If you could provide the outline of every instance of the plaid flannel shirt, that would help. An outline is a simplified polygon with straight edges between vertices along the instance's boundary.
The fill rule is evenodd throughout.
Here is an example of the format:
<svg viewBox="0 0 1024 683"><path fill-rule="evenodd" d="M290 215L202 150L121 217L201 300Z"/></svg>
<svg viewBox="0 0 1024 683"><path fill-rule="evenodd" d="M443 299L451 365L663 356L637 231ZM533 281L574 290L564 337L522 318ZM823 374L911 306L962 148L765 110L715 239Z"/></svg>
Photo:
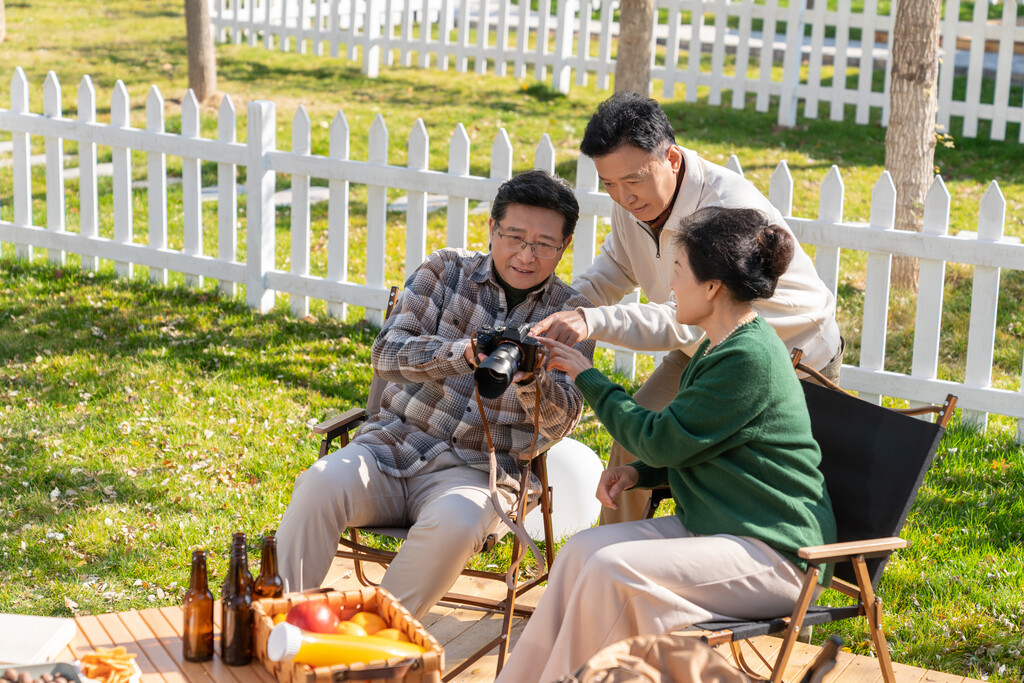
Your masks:
<svg viewBox="0 0 1024 683"><path fill-rule="evenodd" d="M473 368L464 357L471 335L484 325L511 321L535 323L555 312L589 305L589 301L554 275L511 311L507 311L506 295L494 275L491 255L456 249L443 249L432 254L407 280L399 305L386 322L371 348L374 371L389 383L383 393L380 412L368 420L354 440L371 451L381 471L400 478L413 475L441 452L451 450L470 466L488 471L488 446L474 392ZM569 376L560 370L537 373L534 380L522 385L514 384L496 399L482 399L499 467L498 484L516 489L516 454L528 455L534 430L535 401L540 400L540 442L569 435L581 417L584 399ZM593 356L594 342L584 341L577 346L589 359Z"/></svg>

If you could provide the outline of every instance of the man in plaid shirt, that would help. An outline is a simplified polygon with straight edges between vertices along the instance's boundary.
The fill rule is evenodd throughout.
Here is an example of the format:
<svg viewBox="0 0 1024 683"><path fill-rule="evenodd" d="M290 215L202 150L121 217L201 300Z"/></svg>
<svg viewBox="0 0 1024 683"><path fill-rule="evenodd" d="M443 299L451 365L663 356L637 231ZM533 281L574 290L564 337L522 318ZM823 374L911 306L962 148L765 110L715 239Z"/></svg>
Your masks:
<svg viewBox="0 0 1024 683"><path fill-rule="evenodd" d="M277 531L281 570L287 592L319 587L330 566L339 536L349 526L411 526L408 537L381 583L419 619L449 590L472 554L478 551L498 517L491 502L488 483L489 450L474 391L474 370L484 355L474 356L470 339L482 326L512 322L535 323L556 312L591 304L553 274L570 241L578 218L578 204L568 184L544 171L532 169L502 184L490 209L490 254L451 249L437 251L408 279L399 304L374 342L371 359L376 374L387 382L379 407L348 446L319 460L296 480L292 498ZM561 371L526 373L519 370L507 390L483 404L498 463L498 489L509 508L518 485L516 455L530 453L536 403L540 401L539 433L547 440L569 435L582 415L583 399L570 378ZM578 348L592 358L595 343L586 340Z"/></svg>

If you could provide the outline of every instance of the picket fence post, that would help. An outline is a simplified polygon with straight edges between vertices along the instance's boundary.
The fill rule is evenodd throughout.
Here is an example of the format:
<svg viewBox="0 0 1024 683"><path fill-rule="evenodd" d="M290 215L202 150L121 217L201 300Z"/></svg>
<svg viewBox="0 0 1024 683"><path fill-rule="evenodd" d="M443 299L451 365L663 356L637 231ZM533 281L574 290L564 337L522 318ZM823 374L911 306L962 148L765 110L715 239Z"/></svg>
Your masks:
<svg viewBox="0 0 1024 683"><path fill-rule="evenodd" d="M58 136L45 136L47 229L53 232L66 232L64 209L65 201L63 139ZM44 82L44 115L50 118L58 119L62 118L61 87L55 72L49 71ZM63 266L66 260L66 253L62 250L50 248L48 254L50 263Z"/></svg>
<svg viewBox="0 0 1024 683"><path fill-rule="evenodd" d="M364 21L363 42L363 60L362 71L363 75L369 78L376 78L379 74L380 61L381 17L381 4L383 0L366 0L366 13ZM350 0L354 6L357 0Z"/></svg>
<svg viewBox="0 0 1024 683"><path fill-rule="evenodd" d="M941 333L941 321L945 281L945 261L940 259L920 259L919 280L914 332L914 343L911 376L932 379L937 377L939 348ZM944 236L949 233L950 195L940 176L936 176L927 193L923 209L923 222L922 233L930 235Z"/></svg>
<svg viewBox="0 0 1024 683"><path fill-rule="evenodd" d="M183 252L192 255L200 255L204 253L201 184L200 159L193 157L182 157L183 240ZM199 104L191 87L187 92L181 107L181 137L194 139L200 137L200 121ZM188 274L184 277L186 285L194 288L203 287L203 275Z"/></svg>
<svg viewBox="0 0 1024 683"><path fill-rule="evenodd" d="M834 164L830 169L821 185L818 221L825 223L841 223L843 218L844 193L845 189L838 167ZM835 296L838 289L838 276L840 260L839 247L817 245L816 249L815 268L822 281Z"/></svg>
<svg viewBox="0 0 1024 683"><path fill-rule="evenodd" d="M24 227L32 225L32 190L29 134L19 132L12 132L13 207L15 224ZM11 80L11 112L18 114L30 114L27 77L22 67L17 66ZM26 260L32 260L34 256L34 246L17 243L15 247L16 258Z"/></svg>
<svg viewBox="0 0 1024 683"><path fill-rule="evenodd" d="M343 282L348 281L349 211L349 180L330 179L328 185L328 235L327 276L330 281ZM339 110L330 127L329 154L332 159L344 161L349 160L350 148L350 128L343 111ZM346 318L347 306L344 302L327 302L328 315L342 320Z"/></svg>
<svg viewBox="0 0 1024 683"><path fill-rule="evenodd" d="M290 225L291 247L291 257L290 272L300 276L309 276L311 228L309 195L310 187L310 176L295 174L291 180L291 220ZM309 155L311 151L311 126L310 119L304 107L300 105L293 118L291 153L302 155ZM309 296L292 293L290 297L290 310L292 315L300 320L309 315Z"/></svg>
<svg viewBox="0 0 1024 683"><path fill-rule="evenodd" d="M592 214L581 214L578 221L573 244L573 262L572 275L574 279L588 268L594 262L597 248L596 241L596 233L597 217ZM577 192L597 193L598 189L598 175L594 162L590 157L581 154L577 161L576 176L577 180L576 187Z"/></svg>
<svg viewBox="0 0 1024 683"><path fill-rule="evenodd" d="M275 102L259 100L250 103L247 108L246 231L246 297L248 305L257 312L266 313L272 309L275 299L275 291L266 287L266 273L274 267L275 245L275 209L273 201L276 181L275 174L270 165L270 153L276 150L276 107Z"/></svg>
<svg viewBox="0 0 1024 683"><path fill-rule="evenodd" d="M552 88L558 92L568 95L571 85L571 59L574 34L571 27L571 6L577 0L560 0L557 7L557 18L555 34L555 61L552 71Z"/></svg>
<svg viewBox="0 0 1024 683"><path fill-rule="evenodd" d="M861 341L860 367L880 371L884 369L892 254L885 252L869 251L867 257ZM896 189L889 172L885 170L873 188L872 195L869 230L892 231L895 227ZM881 395L860 392L860 398L876 404L881 404Z"/></svg>
<svg viewBox="0 0 1024 683"><path fill-rule="evenodd" d="M965 384L983 387L991 387L991 379L1000 278L1000 268L991 266L976 266L974 272L965 374ZM979 210L978 230L976 240L996 243L1002 239L1004 232L1006 202L996 181L992 181L981 199ZM971 424L981 431L986 428L988 415L984 412L965 410L962 415L964 422Z"/></svg>
<svg viewBox="0 0 1024 683"><path fill-rule="evenodd" d="M543 169L554 175L556 166L556 152L550 137L547 133L544 133L535 151L534 162L534 168Z"/></svg>
<svg viewBox="0 0 1024 683"><path fill-rule="evenodd" d="M468 199L463 196L448 196L446 236L446 246L454 248L465 248L468 242ZM450 139L448 173L452 176L468 176L470 168L470 141L464 125L460 122L456 127Z"/></svg>
<svg viewBox="0 0 1024 683"><path fill-rule="evenodd" d="M379 185L368 185L367 190L366 239L366 284L381 289L385 289L385 266L387 219L387 188ZM386 165L388 160L388 130L381 114L377 114L370 126L368 160L370 164ZM382 309L367 308L365 318L371 325L382 326L384 319Z"/></svg>
<svg viewBox="0 0 1024 683"><path fill-rule="evenodd" d="M491 164L490 177L492 180L503 181L512 177L512 146L508 134L504 128L500 128L495 137L491 150Z"/></svg>
<svg viewBox="0 0 1024 683"><path fill-rule="evenodd" d="M133 242L133 197L131 162L131 150L125 146L113 146L112 151L113 175L113 199L114 241L127 244ZM130 128L130 100L125 84L118 79L113 92L111 103L111 125L120 128ZM115 261L115 273L120 277L132 277L134 270L132 262Z"/></svg>
<svg viewBox="0 0 1024 683"><path fill-rule="evenodd" d="M85 237L96 237L98 233L99 218L98 213L97 160L96 143L82 140L79 144L79 188L80 234ZM91 79L86 75L81 80L78 92L78 111L79 121L86 124L94 124L96 120L96 95ZM99 258L91 255L83 255L81 259L82 269L93 271L98 270Z"/></svg>
<svg viewBox="0 0 1024 683"><path fill-rule="evenodd" d="M427 225L427 191L409 191L407 195L407 214L405 266L405 275L406 281L426 259ZM429 136L423 119L418 117L409 135L408 148L408 168L415 170L427 170L429 162Z"/></svg>
<svg viewBox="0 0 1024 683"><path fill-rule="evenodd" d="M793 192L793 179L786 160L781 160L774 170L770 179L768 196L769 202L785 217L792 216ZM738 168L738 158L735 162ZM730 160L735 159L735 154Z"/></svg>
<svg viewBox="0 0 1024 683"><path fill-rule="evenodd" d="M158 249L165 249L168 243L166 155L160 152L147 152L147 182L149 246ZM146 130L158 134L165 132L165 103L158 88L154 84L150 90L146 104ZM151 283L166 285L168 281L168 274L166 269L151 267L149 273ZM183 119L181 128L184 134L185 124ZM187 165L183 160L183 169Z"/></svg>
<svg viewBox="0 0 1024 683"><path fill-rule="evenodd" d="M220 161L217 166L218 192L218 260L228 263L235 263L237 256L237 222L238 218L237 203L237 170L235 164ZM225 95L218 110L218 139L221 143L234 144L237 138L236 123L236 111L230 96ZM236 295L237 287L236 282L222 278L219 282L219 290L226 296L232 297ZM269 0L264 0L264 5L269 15L270 8L268 4Z"/></svg>

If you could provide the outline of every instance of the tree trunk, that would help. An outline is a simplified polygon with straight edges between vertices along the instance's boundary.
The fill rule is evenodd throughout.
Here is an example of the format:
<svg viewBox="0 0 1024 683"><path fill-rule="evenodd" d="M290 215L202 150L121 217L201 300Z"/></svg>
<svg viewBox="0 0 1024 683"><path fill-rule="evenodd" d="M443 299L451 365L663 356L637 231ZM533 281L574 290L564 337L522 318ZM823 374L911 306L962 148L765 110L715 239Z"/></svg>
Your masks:
<svg viewBox="0 0 1024 683"><path fill-rule="evenodd" d="M216 61L207 0L185 0L185 7L189 86L193 91L199 103L204 103L215 94L217 87Z"/></svg>
<svg viewBox="0 0 1024 683"><path fill-rule="evenodd" d="M654 16L654 0L622 0L620 8L619 39L616 60L614 92L631 91L647 95L650 90L650 71L652 36Z"/></svg>
<svg viewBox="0 0 1024 683"><path fill-rule="evenodd" d="M926 194L934 179L934 158L936 139L937 88L941 10L941 0L901 0L897 5L892 41L892 68L890 92L890 115L886 137L885 167L891 174L897 193L895 224L897 229L921 231L923 226L923 207ZM910 257L895 257L893 269L893 283L895 287L915 291L918 283L918 260Z"/></svg>

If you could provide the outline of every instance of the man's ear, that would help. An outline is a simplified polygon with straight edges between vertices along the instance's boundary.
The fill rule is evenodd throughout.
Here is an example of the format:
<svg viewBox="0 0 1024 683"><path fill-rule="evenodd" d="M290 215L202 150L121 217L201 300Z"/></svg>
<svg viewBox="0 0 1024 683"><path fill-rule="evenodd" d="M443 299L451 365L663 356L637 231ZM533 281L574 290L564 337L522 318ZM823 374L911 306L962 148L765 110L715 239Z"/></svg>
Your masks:
<svg viewBox="0 0 1024 683"><path fill-rule="evenodd" d="M669 147L667 154L667 159L669 162L673 172L676 173L682 168L683 159L682 148L674 144Z"/></svg>

